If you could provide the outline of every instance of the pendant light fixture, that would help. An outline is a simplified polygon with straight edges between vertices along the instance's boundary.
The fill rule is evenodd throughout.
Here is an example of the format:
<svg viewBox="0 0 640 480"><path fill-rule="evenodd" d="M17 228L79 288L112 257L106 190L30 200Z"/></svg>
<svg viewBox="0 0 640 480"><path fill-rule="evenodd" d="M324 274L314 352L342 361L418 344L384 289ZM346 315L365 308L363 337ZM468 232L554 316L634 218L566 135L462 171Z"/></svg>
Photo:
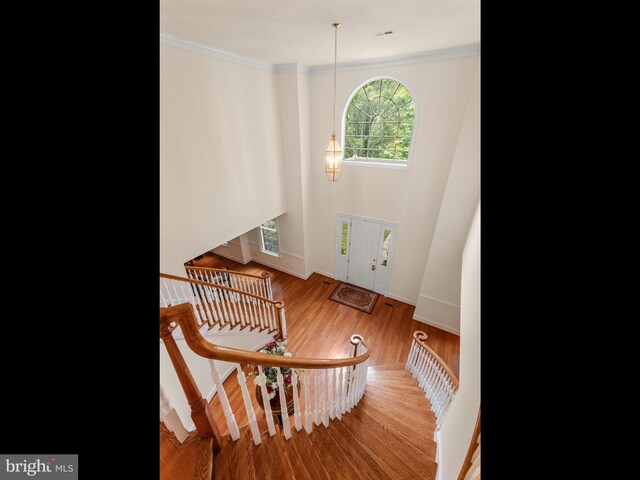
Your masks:
<svg viewBox="0 0 640 480"><path fill-rule="evenodd" d="M338 22L331 24L335 30L334 63L333 88L333 133L326 149L325 166L325 171L330 182L336 182L341 174L343 153L339 142L336 136L335 128L336 92L336 76L337 54L337 38L338 28L342 25Z"/></svg>

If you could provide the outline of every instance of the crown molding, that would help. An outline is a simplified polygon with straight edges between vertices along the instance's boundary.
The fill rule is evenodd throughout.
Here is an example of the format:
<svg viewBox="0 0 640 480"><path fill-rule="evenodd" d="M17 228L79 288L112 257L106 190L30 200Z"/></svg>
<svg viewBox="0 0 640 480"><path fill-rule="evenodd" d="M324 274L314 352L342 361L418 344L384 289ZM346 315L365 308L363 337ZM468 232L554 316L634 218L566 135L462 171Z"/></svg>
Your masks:
<svg viewBox="0 0 640 480"><path fill-rule="evenodd" d="M288 64L281 64L275 65L275 70L277 73L296 72L305 74L309 74L310 67L299 63L292 63Z"/></svg>
<svg viewBox="0 0 640 480"><path fill-rule="evenodd" d="M372 68L380 68L419 63L470 56L480 55L480 44L469 45L402 55L342 63L337 65L336 69L338 72L349 71ZM333 65L329 64L309 67L309 75L329 73L333 71Z"/></svg>
<svg viewBox="0 0 640 480"><path fill-rule="evenodd" d="M206 46L175 37L161 32L160 37L160 43L164 45L189 51L218 59L265 71L276 72L276 67L269 63L219 50Z"/></svg>
<svg viewBox="0 0 640 480"><path fill-rule="evenodd" d="M313 66L310 67L299 63L294 63L274 65L269 63L223 51L182 39L165 33L160 33L160 43L164 45L185 50L253 68L265 71L278 73L295 72L312 75L328 73L333 72L333 64ZM380 68L411 64L469 56L480 55L480 44L469 45L388 57L349 62L338 64L336 68L338 72L358 70L372 68Z"/></svg>

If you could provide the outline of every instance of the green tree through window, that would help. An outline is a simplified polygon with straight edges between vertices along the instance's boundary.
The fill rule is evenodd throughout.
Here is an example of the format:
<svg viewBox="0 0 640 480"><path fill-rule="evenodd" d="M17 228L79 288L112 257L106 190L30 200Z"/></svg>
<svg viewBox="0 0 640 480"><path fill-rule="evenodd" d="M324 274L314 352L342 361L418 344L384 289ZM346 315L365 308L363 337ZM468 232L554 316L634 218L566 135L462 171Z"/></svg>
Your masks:
<svg viewBox="0 0 640 480"><path fill-rule="evenodd" d="M347 109L345 125L345 157L346 161L406 165L408 159L410 144L413 132L415 115L414 104L410 94L406 87L398 81L387 78L382 78L373 81L360 88L353 97Z"/></svg>
<svg viewBox="0 0 640 480"><path fill-rule="evenodd" d="M279 251L277 229L277 219L273 219L265 222L259 227L261 244L260 246L260 250L265 253L270 253L268 254L279 256Z"/></svg>

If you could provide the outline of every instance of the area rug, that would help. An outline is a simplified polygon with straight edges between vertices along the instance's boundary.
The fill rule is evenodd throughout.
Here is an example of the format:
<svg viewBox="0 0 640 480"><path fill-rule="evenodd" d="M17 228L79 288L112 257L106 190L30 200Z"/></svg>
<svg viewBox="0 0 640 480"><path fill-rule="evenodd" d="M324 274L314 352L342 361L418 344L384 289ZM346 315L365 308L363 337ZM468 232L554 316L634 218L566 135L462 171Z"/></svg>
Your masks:
<svg viewBox="0 0 640 480"><path fill-rule="evenodd" d="M377 293L346 283L340 282L329 298L331 300L370 314L374 307L379 296Z"/></svg>

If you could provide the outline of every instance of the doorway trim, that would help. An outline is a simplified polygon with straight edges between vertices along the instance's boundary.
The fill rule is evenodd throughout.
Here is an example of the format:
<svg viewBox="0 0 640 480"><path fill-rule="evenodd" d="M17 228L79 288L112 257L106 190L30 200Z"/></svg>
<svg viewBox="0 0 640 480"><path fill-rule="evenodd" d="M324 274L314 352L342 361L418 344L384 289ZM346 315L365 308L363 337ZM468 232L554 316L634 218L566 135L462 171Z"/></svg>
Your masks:
<svg viewBox="0 0 640 480"><path fill-rule="evenodd" d="M334 228L337 228L334 232L334 241L337 241L339 233L338 228L338 217L347 217L353 219L363 220L380 223L382 226L382 232L384 232L384 227L387 226L393 227L396 239L391 242L388 258L388 274L382 295L386 297L389 291L389 284L392 272L395 255L396 246L400 228L399 224L375 218L362 216L339 211L337 211L334 220ZM340 258L338 254L338 246L336 242L334 246L335 264L335 273L334 278L339 281L338 278L340 266L339 265ZM351 229L349 229L349 240L351 235Z"/></svg>

